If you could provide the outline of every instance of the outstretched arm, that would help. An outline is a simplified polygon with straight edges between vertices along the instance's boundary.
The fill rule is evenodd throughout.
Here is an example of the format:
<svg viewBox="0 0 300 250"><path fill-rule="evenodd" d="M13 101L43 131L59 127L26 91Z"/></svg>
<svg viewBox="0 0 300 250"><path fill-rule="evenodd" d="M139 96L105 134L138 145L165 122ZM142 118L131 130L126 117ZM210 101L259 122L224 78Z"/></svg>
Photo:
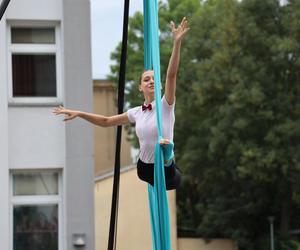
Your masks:
<svg viewBox="0 0 300 250"><path fill-rule="evenodd" d="M188 31L189 30L188 26L188 22L185 16L182 20L180 25L176 28L176 27L173 21L171 22L171 26L173 37L173 48L171 56L169 62L166 79L165 92L165 97L168 103L171 105L173 104L175 100L176 84L176 79L180 58L180 54L181 42L183 38Z"/></svg>
<svg viewBox="0 0 300 250"><path fill-rule="evenodd" d="M95 125L103 127L107 127L114 126L123 125L129 123L129 121L126 111L125 113L113 116L106 116L90 113L79 111L67 109L61 106L53 109L53 114L57 115L61 115L61 114L65 115L64 121L68 121L73 119L77 117L79 117Z"/></svg>

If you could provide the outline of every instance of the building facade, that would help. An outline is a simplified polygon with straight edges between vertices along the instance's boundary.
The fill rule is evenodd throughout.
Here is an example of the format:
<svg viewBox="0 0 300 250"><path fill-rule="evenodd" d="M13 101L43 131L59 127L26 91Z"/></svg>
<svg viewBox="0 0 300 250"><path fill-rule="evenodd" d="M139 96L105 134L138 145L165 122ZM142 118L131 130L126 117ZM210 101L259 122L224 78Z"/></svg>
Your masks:
<svg viewBox="0 0 300 250"><path fill-rule="evenodd" d="M0 229L1 249L5 250L20 249L24 250L45 249L49 250L78 249L94 249L94 213L93 190L94 186L93 129L89 124L78 119L70 123L63 123L61 117L54 117L51 112L54 107L60 105L80 110L93 111L90 27L90 4L88 0L12 0L0 23L0 160L0 181L1 185L0 200Z"/></svg>

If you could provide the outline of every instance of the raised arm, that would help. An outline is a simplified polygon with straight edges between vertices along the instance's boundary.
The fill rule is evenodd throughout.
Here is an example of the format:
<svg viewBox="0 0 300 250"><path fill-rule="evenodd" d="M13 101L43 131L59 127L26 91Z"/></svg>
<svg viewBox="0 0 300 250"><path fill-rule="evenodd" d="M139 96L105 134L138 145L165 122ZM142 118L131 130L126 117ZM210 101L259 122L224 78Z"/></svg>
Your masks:
<svg viewBox="0 0 300 250"><path fill-rule="evenodd" d="M114 126L123 125L129 123L129 120L126 112L122 114L111 116L106 116L89 113L75 110L65 109L65 108L61 106L53 109L53 114L57 115L61 115L61 114L65 115L64 121L68 121L73 119L77 117L79 117L95 125L103 127L107 127Z"/></svg>
<svg viewBox="0 0 300 250"><path fill-rule="evenodd" d="M168 103L171 105L173 104L175 100L176 84L176 79L180 58L180 54L181 42L183 38L188 31L189 30L188 26L188 22L185 16L182 20L180 25L176 28L175 24L172 20L171 25L171 26L173 37L173 47L171 56L169 62L166 79L165 92L165 97Z"/></svg>

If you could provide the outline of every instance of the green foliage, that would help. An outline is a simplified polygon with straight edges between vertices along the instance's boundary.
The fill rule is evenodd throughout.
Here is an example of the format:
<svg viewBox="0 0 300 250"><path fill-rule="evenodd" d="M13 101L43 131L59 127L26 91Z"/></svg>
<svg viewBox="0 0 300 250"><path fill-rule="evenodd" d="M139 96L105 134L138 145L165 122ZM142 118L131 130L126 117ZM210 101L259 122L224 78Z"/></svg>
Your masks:
<svg viewBox="0 0 300 250"><path fill-rule="evenodd" d="M192 229L194 234L209 238L220 237L228 237L237 241L241 250L269 249L269 227L268 216L275 216L275 227L276 237L285 237L285 240L278 240L277 244L280 249L298 249L299 241L291 239L287 231L300 228L300 101L300 1L294 0L283 6L279 4L279 0L246 0L242 1L228 0L209 0L201 2L190 0L170 0L168 5L160 4L161 52L161 65L163 80L171 51L171 42L168 23L172 20L179 22L184 15L188 17L191 29L183 44L177 90L175 140L176 160L183 173L182 185L178 190L178 228ZM143 46L142 15L138 12L130 21L129 48L127 66L127 101L131 107L143 102L138 93L138 80L143 68ZM118 61L119 47L111 56ZM112 73L115 78L118 66L112 66Z"/></svg>
<svg viewBox="0 0 300 250"><path fill-rule="evenodd" d="M300 245L299 241L295 240L281 240L283 241L278 241L277 244L277 249L280 250L300 250Z"/></svg>

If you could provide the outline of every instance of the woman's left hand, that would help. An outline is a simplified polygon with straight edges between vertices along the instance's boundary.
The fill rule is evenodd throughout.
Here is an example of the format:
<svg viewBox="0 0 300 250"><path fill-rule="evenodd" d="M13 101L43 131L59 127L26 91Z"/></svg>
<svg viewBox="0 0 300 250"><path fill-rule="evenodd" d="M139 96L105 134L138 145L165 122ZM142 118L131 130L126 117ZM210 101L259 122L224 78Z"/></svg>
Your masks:
<svg viewBox="0 0 300 250"><path fill-rule="evenodd" d="M175 22L171 21L171 29L173 36L174 41L181 41L190 28L188 26L188 22L186 17L185 16L182 20L180 25L176 28Z"/></svg>

